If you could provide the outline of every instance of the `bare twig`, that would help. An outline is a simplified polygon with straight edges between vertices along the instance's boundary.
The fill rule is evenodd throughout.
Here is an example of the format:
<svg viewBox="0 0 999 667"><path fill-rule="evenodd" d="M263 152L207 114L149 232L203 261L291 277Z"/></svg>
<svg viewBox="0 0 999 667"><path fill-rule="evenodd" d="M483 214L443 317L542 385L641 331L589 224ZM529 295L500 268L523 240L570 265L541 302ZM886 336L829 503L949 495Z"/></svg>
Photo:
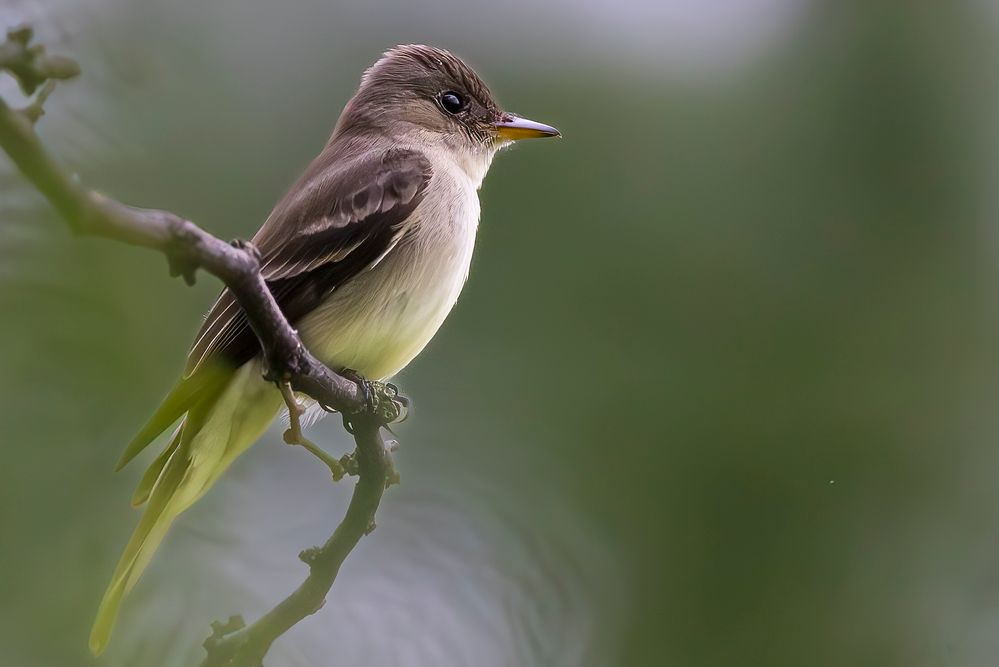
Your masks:
<svg viewBox="0 0 999 667"><path fill-rule="evenodd" d="M374 529L374 517L385 487L386 472L389 468L389 455L381 436L379 422L370 416L364 416L353 421L357 445L356 456L359 478L344 518L332 536L320 547L303 551L299 556L310 568L308 577L293 593L250 626L229 633L217 632L204 643L208 655L200 667L258 666L274 641L300 620L320 610L344 560L360 539Z"/></svg>
<svg viewBox="0 0 999 667"><path fill-rule="evenodd" d="M387 481L396 477L379 428L398 416L405 406L396 406L394 392L370 404L369 387L339 375L317 360L303 345L296 332L284 316L260 272L260 254L246 242L229 243L212 236L188 220L167 211L128 206L89 189L59 166L44 148L33 127L56 80L72 78L80 72L73 60L46 54L41 46L31 45L32 29L24 27L8 31L7 41L0 45L0 67L17 79L23 91L30 96L42 85L42 90L28 107L16 111L0 98L0 146L77 234L105 238L160 251L166 256L172 275L180 275L191 285L199 267L221 279L235 296L259 341L265 361L266 379L278 383L288 405L291 419L288 441L303 446L324 461L335 475L356 471L359 477L345 517L324 545L303 552L300 558L310 566L309 576L295 592L250 626L244 627L241 617L233 617L228 624L212 623L212 636L206 642L205 667L259 667L271 644L291 627L321 607L344 559L363 535L374 528L374 516ZM346 414L357 445L356 453L336 461L301 434L301 408L293 392L305 393L324 406Z"/></svg>
<svg viewBox="0 0 999 667"><path fill-rule="evenodd" d="M31 95L39 85L49 80L65 80L77 76L80 72L79 65L71 59L59 56L47 55L42 45L30 45L34 30L27 25L8 29L6 42L0 45L0 69L8 70L18 82L25 95Z"/></svg>
<svg viewBox="0 0 999 667"><path fill-rule="evenodd" d="M55 80L47 80L30 104L18 110L30 123L35 124L44 114L44 104L55 88Z"/></svg>

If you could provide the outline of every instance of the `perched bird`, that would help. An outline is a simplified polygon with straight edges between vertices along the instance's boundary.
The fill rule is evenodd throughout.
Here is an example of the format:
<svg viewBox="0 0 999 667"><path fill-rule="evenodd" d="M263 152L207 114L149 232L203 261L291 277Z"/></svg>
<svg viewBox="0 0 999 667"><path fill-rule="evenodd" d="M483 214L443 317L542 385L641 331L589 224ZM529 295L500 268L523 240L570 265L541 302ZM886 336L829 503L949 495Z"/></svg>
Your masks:
<svg viewBox="0 0 999 667"><path fill-rule="evenodd" d="M450 52L418 44L393 48L364 73L359 88L344 109L325 148L275 208L252 240L261 253L263 275L286 317L297 328L305 345L332 369L350 369L366 378L382 381L404 368L432 338L458 298L468 273L480 210L477 192L496 152L516 139L561 136L555 128L504 112L475 72ZM184 420L140 481L132 503L149 503L117 566L99 608L90 639L91 652L99 655L107 645L120 603L142 574L175 518L203 496L229 465L261 435L284 405L279 389L263 379L259 345L239 305L227 289L214 304L190 351L185 375L122 454L119 469L178 419Z"/></svg>

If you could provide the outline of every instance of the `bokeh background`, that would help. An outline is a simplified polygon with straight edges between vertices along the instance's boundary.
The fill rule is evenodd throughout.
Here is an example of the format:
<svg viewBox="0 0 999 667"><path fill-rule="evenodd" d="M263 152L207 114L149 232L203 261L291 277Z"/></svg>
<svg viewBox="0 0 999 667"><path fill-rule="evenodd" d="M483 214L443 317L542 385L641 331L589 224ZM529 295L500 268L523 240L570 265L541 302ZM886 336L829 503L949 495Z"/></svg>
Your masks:
<svg viewBox="0 0 999 667"><path fill-rule="evenodd" d="M132 203L175 209L222 236L249 237L324 141L364 67L393 43L427 42L451 48L475 65L510 109L559 126L566 139L518 146L498 158L482 191L483 217L471 280L444 330L398 381L416 401L415 417L399 428L402 483L386 496L377 529L348 561L325 609L277 643L267 665L414 666L992 665L999 657L999 4L984 1L802 0L645 0L476 3L435 0L415 3L235 0L2 0L0 21L34 23L43 42L82 61L85 75L53 96L40 129L48 146L88 184ZM160 256L99 241L74 239L1 158L0 186L0 666L88 665L86 634L100 594L137 515L127 503L142 466L111 474L120 449L177 377L190 339L219 285L206 276L192 290L169 278ZM237 612L254 619L302 579L298 550L321 541L340 517L348 493L302 452L282 447L276 428L176 527L125 611L103 665L194 665L210 621ZM314 427L314 437L338 454L350 446L335 418Z"/></svg>

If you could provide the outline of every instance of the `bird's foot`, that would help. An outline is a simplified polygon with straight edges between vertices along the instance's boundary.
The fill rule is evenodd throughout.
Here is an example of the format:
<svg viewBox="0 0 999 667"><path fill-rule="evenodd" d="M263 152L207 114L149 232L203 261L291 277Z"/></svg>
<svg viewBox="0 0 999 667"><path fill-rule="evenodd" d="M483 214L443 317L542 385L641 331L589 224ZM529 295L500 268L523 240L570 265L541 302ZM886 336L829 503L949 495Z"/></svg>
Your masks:
<svg viewBox="0 0 999 667"><path fill-rule="evenodd" d="M375 417L384 425L401 422L407 418L411 407L411 402L409 398L400 394L395 384L369 380L352 369L346 368L340 371L340 375L355 382L360 386L364 400L366 412ZM350 434L354 432L348 415L344 415L344 425Z"/></svg>

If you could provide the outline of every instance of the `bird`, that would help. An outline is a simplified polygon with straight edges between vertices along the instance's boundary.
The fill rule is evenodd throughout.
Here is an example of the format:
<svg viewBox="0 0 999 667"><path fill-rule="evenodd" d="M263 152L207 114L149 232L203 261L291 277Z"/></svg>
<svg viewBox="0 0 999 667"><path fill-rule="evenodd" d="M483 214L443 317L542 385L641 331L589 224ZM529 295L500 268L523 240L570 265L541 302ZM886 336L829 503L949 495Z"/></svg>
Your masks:
<svg viewBox="0 0 999 667"><path fill-rule="evenodd" d="M519 139L562 136L554 127L505 111L476 72L449 50L412 43L391 48L363 73L359 86L342 111L326 145L272 211L251 241L261 257L261 273L279 306L308 349L330 368L378 382L392 377L412 361L435 335L457 300L468 275L480 215L479 190L496 153ZM98 656L108 645L121 602L139 579L176 518L193 505L262 434L285 405L279 388L265 380L260 345L233 294L226 288L215 301L193 343L181 379L126 448L117 466L121 468L178 421L167 445L143 475L131 500L147 506L124 550L101 601L89 640L90 651Z"/></svg>

